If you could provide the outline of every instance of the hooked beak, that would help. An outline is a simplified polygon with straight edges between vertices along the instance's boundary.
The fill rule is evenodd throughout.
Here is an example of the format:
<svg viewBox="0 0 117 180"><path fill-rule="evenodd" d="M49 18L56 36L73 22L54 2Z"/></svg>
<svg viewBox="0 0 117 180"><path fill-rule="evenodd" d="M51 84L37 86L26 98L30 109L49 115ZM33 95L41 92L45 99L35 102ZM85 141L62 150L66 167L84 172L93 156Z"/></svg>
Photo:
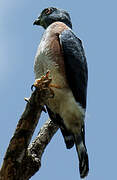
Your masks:
<svg viewBox="0 0 117 180"><path fill-rule="evenodd" d="M34 25L40 25L40 18L39 18L35 20L33 24Z"/></svg>

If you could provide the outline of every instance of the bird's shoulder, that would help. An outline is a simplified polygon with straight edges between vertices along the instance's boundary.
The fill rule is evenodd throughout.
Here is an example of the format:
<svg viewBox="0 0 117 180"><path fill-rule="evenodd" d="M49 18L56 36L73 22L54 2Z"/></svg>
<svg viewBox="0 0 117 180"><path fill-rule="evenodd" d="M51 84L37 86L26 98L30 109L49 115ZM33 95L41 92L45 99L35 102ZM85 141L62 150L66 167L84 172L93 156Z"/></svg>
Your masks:
<svg viewBox="0 0 117 180"><path fill-rule="evenodd" d="M71 29L65 24L65 23L57 21L57 22L52 23L47 29L47 31L48 31L53 35L59 35L65 30Z"/></svg>
<svg viewBox="0 0 117 180"><path fill-rule="evenodd" d="M55 22L51 24L45 31L42 38L40 46L44 48L42 49L45 49L46 52L46 50L49 51L47 50L51 51L51 54L58 55L60 56L62 52L61 50L62 48L61 49L60 39L59 37L62 33L63 32L68 29L69 29L69 27L63 23L61 22Z"/></svg>

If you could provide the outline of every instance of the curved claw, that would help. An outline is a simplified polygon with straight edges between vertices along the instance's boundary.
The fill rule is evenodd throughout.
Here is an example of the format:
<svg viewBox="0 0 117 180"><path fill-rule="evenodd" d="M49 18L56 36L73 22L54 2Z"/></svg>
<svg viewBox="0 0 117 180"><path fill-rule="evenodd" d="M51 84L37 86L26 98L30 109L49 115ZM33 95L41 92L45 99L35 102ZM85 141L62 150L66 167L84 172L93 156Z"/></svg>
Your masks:
<svg viewBox="0 0 117 180"><path fill-rule="evenodd" d="M32 88L35 88L34 83L31 87L32 92L34 89Z"/></svg>

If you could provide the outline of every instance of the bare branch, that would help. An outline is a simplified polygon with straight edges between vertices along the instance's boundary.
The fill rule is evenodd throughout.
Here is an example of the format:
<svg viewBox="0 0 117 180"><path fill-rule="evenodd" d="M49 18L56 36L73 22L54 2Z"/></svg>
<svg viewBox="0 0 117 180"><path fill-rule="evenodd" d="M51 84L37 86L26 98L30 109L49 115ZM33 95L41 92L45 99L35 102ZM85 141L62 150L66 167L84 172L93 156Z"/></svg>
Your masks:
<svg viewBox="0 0 117 180"><path fill-rule="evenodd" d="M40 116L42 111L44 108L43 107L47 98L53 97L53 93L48 84L52 81L46 75L42 78L40 82L44 85L44 88L40 86L34 91L29 99L26 98L27 104L25 109L18 123L17 127L13 136L10 142L6 153L4 159L0 172L0 180L27 180L38 171L41 165L41 157L47 145L58 128L51 120L48 120L45 124L41 129L37 137L33 143L29 145L31 139L38 122ZM45 78L46 77L46 82L44 78Z"/></svg>
<svg viewBox="0 0 117 180"><path fill-rule="evenodd" d="M27 156L25 156L23 166L23 179L27 180L28 179L31 177L40 169L41 165L41 158L43 154L46 147L51 140L53 136L56 132L58 130L58 126L56 125L49 119L43 126L40 130L39 134L38 135L34 141L29 145L27 152Z"/></svg>

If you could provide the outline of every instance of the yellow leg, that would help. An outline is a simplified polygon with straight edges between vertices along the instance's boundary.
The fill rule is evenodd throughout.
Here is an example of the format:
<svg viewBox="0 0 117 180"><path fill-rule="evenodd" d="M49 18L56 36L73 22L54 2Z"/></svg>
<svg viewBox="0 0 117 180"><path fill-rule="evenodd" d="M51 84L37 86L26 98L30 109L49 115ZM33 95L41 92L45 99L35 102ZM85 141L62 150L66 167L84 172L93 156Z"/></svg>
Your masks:
<svg viewBox="0 0 117 180"><path fill-rule="evenodd" d="M58 88L58 89L62 88L62 87L56 84L50 84L52 80L53 79L49 78L49 76L50 72L48 70L45 76L44 74L40 79L36 79L34 83L34 86L40 89L43 89L49 87Z"/></svg>

